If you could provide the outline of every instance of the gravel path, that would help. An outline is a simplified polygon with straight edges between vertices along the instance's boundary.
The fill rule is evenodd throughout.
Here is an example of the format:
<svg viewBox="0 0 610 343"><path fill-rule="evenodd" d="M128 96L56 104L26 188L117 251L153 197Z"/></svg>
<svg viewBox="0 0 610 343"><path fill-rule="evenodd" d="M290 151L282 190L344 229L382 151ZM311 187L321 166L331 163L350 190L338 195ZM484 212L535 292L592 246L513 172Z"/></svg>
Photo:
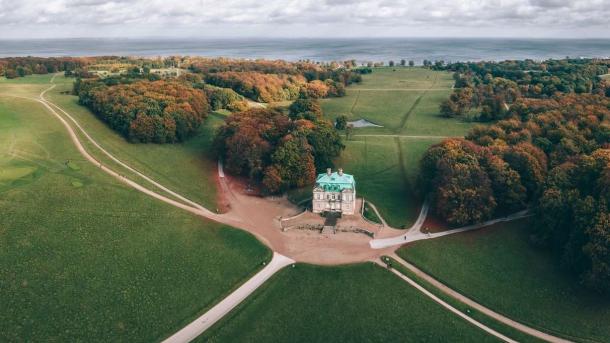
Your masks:
<svg viewBox="0 0 610 343"><path fill-rule="evenodd" d="M121 161L100 146L79 124L73 117L60 107L44 98L45 93L53 89L55 84L40 93L38 98L10 95L14 97L32 100L40 103L65 126L72 141L82 155L90 162L109 175L133 188L161 201L203 217L225 224L251 231L250 216L247 221L225 214L221 215L215 213L179 194L172 191L131 167ZM279 270L295 261L274 251L274 257L267 266L232 293L196 320L167 339L166 342L189 342L195 338L219 320ZM471 226L432 234L425 234L421 232L421 227L427 215L429 205L427 200L423 205L418 219L406 234L390 238L370 240L369 244L372 249L381 249L391 247L418 240L434 238L450 234L472 230L504 221L512 220L528 216L527 212L520 212L510 216ZM109 158L121 166L158 188L180 200L178 201L153 191L107 167L99 160L94 157L84 148L72 126L68 122L58 111L71 121L87 140ZM502 322L519 330L544 339L555 342L567 342L563 340L528 327L502 316ZM454 313L461 317L465 315L436 297L410 279L399 273L400 277ZM509 338L504 336L466 316L468 321L489 333L508 342L514 342ZM433 284L439 288L459 300L466 303L469 299L443 285ZM367 135L361 136L382 136L424 138L445 138L434 136ZM477 304L491 313L489 316L497 319L498 314ZM221 176L225 176L220 165L218 171ZM425 277L432 278L420 271Z"/></svg>
<svg viewBox="0 0 610 343"><path fill-rule="evenodd" d="M473 319L454 307L439 298L410 278L401 273L395 269L390 269L390 271L416 289L446 309L484 331L496 337L505 342L516 343L518 342ZM375 262L383 267L386 265L380 260Z"/></svg>
<svg viewBox="0 0 610 343"><path fill-rule="evenodd" d="M280 254L274 253L273 257L269 264L228 296L205 313L176 333L163 341L163 343L177 343L190 342L212 326L250 295L274 274L286 266L295 263L295 261Z"/></svg>
<svg viewBox="0 0 610 343"><path fill-rule="evenodd" d="M557 342L566 343L570 341L551 335L522 324L504 316L486 307L455 291L419 269L413 265L405 261L395 254L392 257L409 270L444 293L478 311L502 323L522 332L543 340L550 342ZM410 283L415 281L409 282L407 277L403 275L402 277L406 281ZM401 274L393 269L395 273Z"/></svg>

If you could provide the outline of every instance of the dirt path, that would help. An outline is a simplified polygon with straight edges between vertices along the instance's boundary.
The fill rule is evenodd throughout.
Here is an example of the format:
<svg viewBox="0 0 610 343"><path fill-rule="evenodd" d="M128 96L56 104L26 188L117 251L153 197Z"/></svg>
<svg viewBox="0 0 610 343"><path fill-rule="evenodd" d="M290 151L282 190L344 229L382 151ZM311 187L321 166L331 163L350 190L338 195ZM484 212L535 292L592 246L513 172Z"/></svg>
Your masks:
<svg viewBox="0 0 610 343"><path fill-rule="evenodd" d="M192 341L216 323L250 295L276 272L289 265L295 263L295 261L280 254L274 253L273 258L266 267L256 274L228 296L209 310L189 324L168 338L163 341L163 343L180 343Z"/></svg>
<svg viewBox="0 0 610 343"><path fill-rule="evenodd" d="M402 131L406 128L407 122L410 117L412 113L419 104L420 102L427 93L429 91L435 88L433 88L436 84L438 80L438 76L435 76L435 77L432 83L429 88L423 89L421 94L417 97L413 104L401 119L400 125L399 126L396 130L397 133Z"/></svg>
<svg viewBox="0 0 610 343"><path fill-rule="evenodd" d="M239 189L239 183L233 183L226 177L220 178L231 194L231 211L227 214L217 214L163 186L119 160L99 145L78 123L75 119L59 106L45 99L44 94L56 87L55 83L40 93L39 98L16 96L40 103L64 125L72 141L80 153L90 162L109 175L135 189L154 198L202 217L246 230L254 234L274 251L274 257L271 264L256 275L201 317L170 338L172 342L188 342L204 331L242 301L274 273L286 265L298 261L321 264L335 264L376 260L382 255L394 254L395 246L403 243L409 233L414 239L421 234L421 227L427 215L429 203L425 202L418 218L407 234L394 237L399 231L389 227L384 232L385 238L370 240L363 235L344 233L337 235L326 235L297 232L281 232L278 227L281 215L292 208L281 200L274 201L247 195ZM175 200L149 189L108 167L89 153L80 141L74 129L58 111L71 121L84 137L111 160L167 193L182 201ZM449 233L437 233L443 235L476 229L471 227L453 230ZM410 284L418 289L422 288L411 280ZM482 227L490 223L484 223L475 228ZM487 329L473 323L489 333ZM505 221L506 217L495 221ZM219 174L222 173L222 167L219 167Z"/></svg>
<svg viewBox="0 0 610 343"><path fill-rule="evenodd" d="M453 290L411 264L405 261L395 254L391 256L405 267L416 275L444 293L478 311L500 322L524 333L543 340L551 342L559 342L566 343L570 341L545 333L515 321L485 307L465 296ZM407 277L404 274L402 278L409 282ZM394 270L395 275L397 273L403 275Z"/></svg>
<svg viewBox="0 0 610 343"><path fill-rule="evenodd" d="M459 310L439 298L410 278L401 273L395 269L390 269L390 271L413 287L443 307L465 320L491 335L496 337L505 342L516 343L518 342L498 332L479 322L468 316ZM384 263L380 260L376 260L375 263L376 263L383 267L386 267Z"/></svg>
<svg viewBox="0 0 610 343"><path fill-rule="evenodd" d="M365 202L371 207L371 208L375 213L381 222L383 228L385 228L389 227L389 226L374 204L372 202L368 201Z"/></svg>
<svg viewBox="0 0 610 343"><path fill-rule="evenodd" d="M423 205L419 216L415 224L409 229L407 233L394 237L379 239L375 239L370 241L371 248L376 249L383 249L394 246L399 246L404 244L421 240L437 238L453 234L465 232L479 229L503 222L511 221L528 217L532 215L526 210L520 211L504 217L498 218L481 223L444 231L432 233L425 233L421 231L421 227L426 218L429 205L427 200Z"/></svg>
<svg viewBox="0 0 610 343"><path fill-rule="evenodd" d="M300 262L331 265L366 261L379 256L383 252L370 249L367 236L354 233L343 233L339 235L322 235L299 231L281 232L279 218L297 213L297 208L284 199L273 200L247 195L242 185L226 177L220 178L222 187L230 198L230 212L223 214L217 214L156 182L120 160L103 148L97 141L93 139L75 119L61 107L46 99L44 95L56 86L52 85L41 93L39 98L21 97L41 103L52 114L57 117L67 129L71 139L81 154L90 162L118 180L154 198L208 219L245 230L253 234L273 251L287 256ZM152 190L114 170L89 153L80 141L75 128L97 149L114 162L179 200L175 200ZM384 234L395 235L400 231L386 230ZM225 174L220 166L219 173ZM71 126L68 120L76 127Z"/></svg>

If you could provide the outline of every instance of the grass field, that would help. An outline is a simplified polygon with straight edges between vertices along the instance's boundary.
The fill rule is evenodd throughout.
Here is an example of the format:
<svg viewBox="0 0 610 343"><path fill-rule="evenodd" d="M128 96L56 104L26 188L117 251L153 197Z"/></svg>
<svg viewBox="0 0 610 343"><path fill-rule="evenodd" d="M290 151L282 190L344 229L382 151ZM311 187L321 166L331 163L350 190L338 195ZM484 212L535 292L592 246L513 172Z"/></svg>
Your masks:
<svg viewBox="0 0 610 343"><path fill-rule="evenodd" d="M372 74L364 75L362 84L349 86L345 97L321 100L325 115L332 120L342 114L348 115L349 120L365 119L385 127L381 128L355 128L351 140L346 141L346 149L336 163L338 167L343 167L347 172L355 175L359 194L373 202L390 225L396 227L409 226L416 220L422 200L417 191L417 181L419 160L430 145L437 143L447 136L463 136L475 123L441 117L438 109L441 101L448 98L452 90L453 80L450 73L434 71L422 68L375 68Z"/></svg>
<svg viewBox="0 0 610 343"><path fill-rule="evenodd" d="M375 204L383 217L392 227L410 226L417 218L422 198L415 192L419 160L429 145L440 141L438 139L393 138L383 137L356 137L346 142L346 149L336 164L355 176L357 184L357 192L368 200Z"/></svg>
<svg viewBox="0 0 610 343"><path fill-rule="evenodd" d="M484 332L444 309L395 276L377 265L369 263L337 267L321 267L299 264L293 268L289 267L279 272L234 311L198 340L202 342L377 342L389 341L412 342L440 342L444 341L483 342L495 340Z"/></svg>
<svg viewBox="0 0 610 343"><path fill-rule="evenodd" d="M71 90L73 79L61 77L54 79L58 86L47 94L47 98L71 114L90 135L112 154L124 161L129 161L129 165L167 187L213 210L217 207L217 191L214 176L216 172L216 162L213 157L210 148L215 128L223 122L223 116L213 114L209 116L197 135L180 144L131 144L98 119L86 108L78 104L76 96L61 93ZM106 161L105 156L93 149L88 149L97 157Z"/></svg>
<svg viewBox="0 0 610 343"><path fill-rule="evenodd" d="M504 324L490 317L447 295L437 288L408 269L393 258L388 256L382 256L382 261L391 266L391 268L408 277L433 294L453 307L477 321L489 327L506 336L519 342L545 342L545 341L524 333Z"/></svg>
<svg viewBox="0 0 610 343"><path fill-rule="evenodd" d="M148 197L119 183L84 160L70 141L64 127L39 104L31 101L0 97L0 269L0 341L55 341L148 342L162 339L199 315L259 269L263 261L269 260L270 252L253 237L247 233L209 222Z"/></svg>
<svg viewBox="0 0 610 343"><path fill-rule="evenodd" d="M417 242L398 251L399 256L411 262L453 288L486 306L511 318L531 326L582 341L589 340L604 342L610 341L610 326L607 321L610 316L610 298L598 296L585 290L574 281L574 277L567 275L557 267L552 256L546 252L532 247L528 244L528 220L498 225L492 228L426 241Z"/></svg>
<svg viewBox="0 0 610 343"><path fill-rule="evenodd" d="M384 126L383 128L362 128L354 130L354 134L391 134L412 135L463 136L474 124L456 119L449 119L441 117L438 110L441 101L448 98L452 91L453 80L451 74L422 68L400 68L375 68L373 73L363 76L363 83L349 86L345 97L322 99L322 107L326 116L333 120L340 115L345 115L351 120L366 119L376 124Z"/></svg>

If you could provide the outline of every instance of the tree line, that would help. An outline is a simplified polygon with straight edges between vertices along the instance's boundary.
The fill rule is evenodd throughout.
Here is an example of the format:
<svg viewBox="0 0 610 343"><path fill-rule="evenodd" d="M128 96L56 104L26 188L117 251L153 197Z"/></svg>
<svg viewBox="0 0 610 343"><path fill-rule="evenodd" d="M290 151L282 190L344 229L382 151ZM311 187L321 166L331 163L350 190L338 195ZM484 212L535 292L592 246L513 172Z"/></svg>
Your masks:
<svg viewBox="0 0 610 343"><path fill-rule="evenodd" d="M490 62L453 63L445 65L435 65L433 69L454 71L455 89L451 97L442 103L440 109L442 114L448 117L461 117L468 116L481 121L489 121L503 119L509 116L509 108L520 97L545 99L553 96L557 93L595 94L610 96L610 83L599 76L609 73L610 60L590 59L566 59L537 62L532 60L516 61Z"/></svg>
<svg viewBox="0 0 610 343"><path fill-rule="evenodd" d="M259 183L267 194L279 193L291 188L309 185L315 181L316 171L322 170L332 165L333 159L337 157L344 148L339 134L330 122L323 117L319 103L314 99L298 99L290 106L288 114L276 109L251 109L231 115L216 133L214 144L217 155L223 160L227 171L237 175L246 176L252 182Z"/></svg>
<svg viewBox="0 0 610 343"><path fill-rule="evenodd" d="M40 57L9 57L7 58L0 58L0 76L3 76L9 79L35 74L43 74L54 73L62 71L70 71L82 68L90 63L95 59L91 58L61 57L44 58Z"/></svg>
<svg viewBox="0 0 610 343"><path fill-rule="evenodd" d="M547 98L516 98L502 119L491 126L477 126L463 139L449 139L430 148L421 159L421 174L424 191L431 193L433 211L450 224L456 226L479 222L527 208L535 212L535 223L531 228L532 242L552 249L556 254L558 263L575 273L586 286L602 291L610 291L610 99L603 94L582 94L571 93L559 93Z"/></svg>
<svg viewBox="0 0 610 343"><path fill-rule="evenodd" d="M305 61L295 62L289 62L281 60L248 60L219 58L215 59L197 58L191 58L186 61L188 69L195 73L203 75L206 83L223 88L230 88L242 95L256 101L269 102L292 100L299 98L319 98L341 96L345 96L345 87L354 82L358 83L362 81L361 71L334 64L322 64Z"/></svg>
<svg viewBox="0 0 610 343"><path fill-rule="evenodd" d="M186 82L163 80L153 81L139 80L122 83L113 79L92 79L86 80L78 79L74 86L74 91L79 97L79 103L89 108L92 112L116 131L132 142L149 143L171 143L183 141L197 132L199 127L208 114L209 106L205 93Z"/></svg>

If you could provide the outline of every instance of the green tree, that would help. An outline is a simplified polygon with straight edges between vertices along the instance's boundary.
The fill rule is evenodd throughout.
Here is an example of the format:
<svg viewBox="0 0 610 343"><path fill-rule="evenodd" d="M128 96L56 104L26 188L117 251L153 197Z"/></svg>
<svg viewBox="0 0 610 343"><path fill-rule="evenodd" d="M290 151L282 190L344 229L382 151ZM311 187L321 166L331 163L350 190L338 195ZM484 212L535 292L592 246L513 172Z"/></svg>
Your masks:
<svg viewBox="0 0 610 343"><path fill-rule="evenodd" d="M289 117L293 120L303 119L305 113L312 113L317 118L322 118L322 110L318 100L314 99L311 99L298 99L293 102L289 107Z"/></svg>
<svg viewBox="0 0 610 343"><path fill-rule="evenodd" d="M338 130L345 130L347 127L347 116L345 115L339 115L336 119L335 124L335 128Z"/></svg>

